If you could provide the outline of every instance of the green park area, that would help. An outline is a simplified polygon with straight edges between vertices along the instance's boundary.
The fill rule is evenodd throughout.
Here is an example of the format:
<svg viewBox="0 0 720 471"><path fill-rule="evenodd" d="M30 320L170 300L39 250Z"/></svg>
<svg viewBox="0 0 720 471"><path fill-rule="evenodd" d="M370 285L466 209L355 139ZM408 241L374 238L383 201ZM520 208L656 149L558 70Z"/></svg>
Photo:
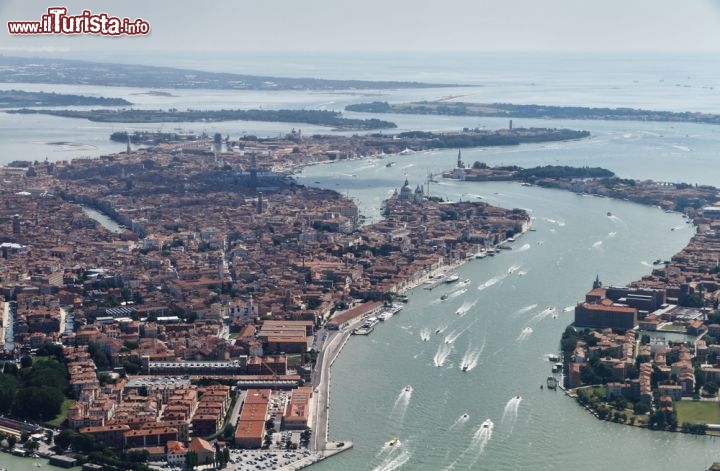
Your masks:
<svg viewBox="0 0 720 471"><path fill-rule="evenodd" d="M677 415L678 423L705 424L720 424L720 403L713 401L677 401L674 405Z"/></svg>

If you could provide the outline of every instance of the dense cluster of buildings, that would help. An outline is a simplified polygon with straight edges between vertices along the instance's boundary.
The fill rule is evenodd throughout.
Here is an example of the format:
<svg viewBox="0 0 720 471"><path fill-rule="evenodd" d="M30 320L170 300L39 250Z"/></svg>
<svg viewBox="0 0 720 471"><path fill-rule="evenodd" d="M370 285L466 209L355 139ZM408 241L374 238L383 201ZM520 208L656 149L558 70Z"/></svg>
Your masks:
<svg viewBox="0 0 720 471"><path fill-rule="evenodd" d="M99 158L52 163L29 163L24 169L0 168L0 306L2 334L12 326L15 349L6 353L16 358L49 342L63 343L74 402L68 411L67 426L110 446L145 450L170 464L183 462L188 451L210 454L212 447L201 437L212 437L234 426L234 443L239 447L258 448L268 441L268 419L274 419L275 429L302 431L312 426L313 389L297 386L310 379L316 329L340 312L328 325L341 329L345 320L379 309L390 293L397 293L442 265L466 258L528 228L529 216L525 211L500 209L480 202L446 203L428 197L424 187L405 182L386 203L384 222L360 228L356 204L334 192L297 186L283 171L296 165L377 153L379 148L347 138L307 139L293 131L286 139L229 141L210 147L208 140L186 141ZM231 405L237 388L237 408Z"/></svg>
<svg viewBox="0 0 720 471"><path fill-rule="evenodd" d="M583 374L585 369L601 368L611 373L606 383L606 399L623 397L634 402L652 404L657 391L666 410L672 410L672 402L687 397L694 397L698 392L697 386L720 379L720 368L716 367L720 344L720 338L712 335L720 333L720 325L708 323L708 310L701 307L690 307L671 304L666 290L634 287L604 287L597 277L592 288L586 295L585 301L575 307L574 327L588 330L578 342L567 365L566 385L571 388L578 387L598 379ZM667 341L663 336L653 336L652 332L662 329L665 325L680 330L690 335L700 336L693 347ZM701 338L705 336L713 344L709 345ZM698 384L698 370L702 376Z"/></svg>

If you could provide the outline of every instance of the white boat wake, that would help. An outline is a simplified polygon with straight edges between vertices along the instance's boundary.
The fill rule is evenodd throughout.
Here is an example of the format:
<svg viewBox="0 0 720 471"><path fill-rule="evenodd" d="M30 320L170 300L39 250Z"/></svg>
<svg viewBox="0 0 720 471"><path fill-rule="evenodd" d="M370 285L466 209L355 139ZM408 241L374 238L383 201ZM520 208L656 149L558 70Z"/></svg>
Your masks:
<svg viewBox="0 0 720 471"><path fill-rule="evenodd" d="M523 342L527 340L532 333L533 331L534 330L530 327L525 327L516 339L516 342Z"/></svg>
<svg viewBox="0 0 720 471"><path fill-rule="evenodd" d="M446 336L444 341L446 344L450 344L454 343L457 339L458 338L473 325L476 321L473 321L468 325L464 328L458 331L454 331L450 333L450 334Z"/></svg>
<svg viewBox="0 0 720 471"><path fill-rule="evenodd" d="M449 428L448 430L450 431L459 426L466 423L469 419L470 417L468 413L465 413L459 417Z"/></svg>
<svg viewBox="0 0 720 471"><path fill-rule="evenodd" d="M646 267L654 268L652 267L654 266L650 263L646 261L640 261L640 264Z"/></svg>
<svg viewBox="0 0 720 471"><path fill-rule="evenodd" d="M468 291L466 288L464 288L459 290L458 290L451 293L451 294L448 296L452 298L460 296Z"/></svg>
<svg viewBox="0 0 720 471"><path fill-rule="evenodd" d="M570 305L572 306L568 306L564 308L563 307L563 312L569 312L574 311L575 307L575 305Z"/></svg>
<svg viewBox="0 0 720 471"><path fill-rule="evenodd" d="M469 344L467 349L461 360L460 364L461 370L466 372L470 371L476 367L478 363L479 358L482 353L484 349L484 344L480 349L473 350L471 344Z"/></svg>
<svg viewBox="0 0 720 471"><path fill-rule="evenodd" d="M434 354L433 362L434 366L438 367L442 367L450 354L452 350L452 345L447 343L442 343L439 347L435 355Z"/></svg>
<svg viewBox="0 0 720 471"><path fill-rule="evenodd" d="M547 308L534 315L528 322L531 323L536 323L547 317L556 313L556 308L553 306L551 306Z"/></svg>
<svg viewBox="0 0 720 471"><path fill-rule="evenodd" d="M387 455L381 463L372 470L374 471L393 471L403 466L410 458L412 453L404 442L402 445L389 446L385 446L379 455Z"/></svg>
<svg viewBox="0 0 720 471"><path fill-rule="evenodd" d="M455 313L461 317L465 315L472 307L474 307L479 300L479 298L472 302L465 302L457 309Z"/></svg>
<svg viewBox="0 0 720 471"><path fill-rule="evenodd" d="M521 265L512 265L507 269L507 273L509 274L512 274L521 268Z"/></svg>
<svg viewBox="0 0 720 471"><path fill-rule="evenodd" d="M503 280L507 277L507 272L506 274L498 275L494 277L491 278L477 287L478 290L483 290L488 288L494 285Z"/></svg>
<svg viewBox="0 0 720 471"><path fill-rule="evenodd" d="M617 232L613 231L608 233L608 236L611 237L611 238L616 236Z"/></svg>
<svg viewBox="0 0 720 471"><path fill-rule="evenodd" d="M390 414L390 418L392 422L397 424L402 422L403 420L413 394L413 388L410 386L406 386L400 393L394 402L392 410Z"/></svg>
<svg viewBox="0 0 720 471"><path fill-rule="evenodd" d="M529 243L526 243L522 245L522 246L515 250L515 252L523 252L529 250L531 247Z"/></svg>
<svg viewBox="0 0 720 471"><path fill-rule="evenodd" d="M515 315L518 315L526 313L530 311L538 306L537 304L533 304L524 307L515 312Z"/></svg>
<svg viewBox="0 0 720 471"><path fill-rule="evenodd" d="M603 242L604 241L596 241L596 242L592 244L592 248L600 248L602 246Z"/></svg>
<svg viewBox="0 0 720 471"><path fill-rule="evenodd" d="M483 453L485 448L491 439L494 426L494 424L490 419L486 419L475 432L467 449L462 452L448 467L444 468L444 471L449 471L455 469L456 465L464 458L470 454L474 455L471 462L468 466L463 465L461 469L474 469L473 467Z"/></svg>
<svg viewBox="0 0 720 471"><path fill-rule="evenodd" d="M522 400L522 397L518 395L510 399L505 405L502 417L502 422L507 418L511 420L517 419L519 406Z"/></svg>

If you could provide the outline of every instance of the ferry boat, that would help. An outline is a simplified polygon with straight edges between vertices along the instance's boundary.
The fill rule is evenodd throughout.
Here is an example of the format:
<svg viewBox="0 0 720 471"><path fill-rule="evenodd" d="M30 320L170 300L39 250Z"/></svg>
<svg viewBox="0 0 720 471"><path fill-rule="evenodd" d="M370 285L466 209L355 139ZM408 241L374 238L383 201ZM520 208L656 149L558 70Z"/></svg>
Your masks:
<svg viewBox="0 0 720 471"><path fill-rule="evenodd" d="M446 283L452 283L457 281L460 279L459 275L455 274L454 274L447 276L443 281Z"/></svg>
<svg viewBox="0 0 720 471"><path fill-rule="evenodd" d="M377 317L379 321L384 321L390 318L394 315L393 313L389 311L385 311L385 312L380 313Z"/></svg>
<svg viewBox="0 0 720 471"><path fill-rule="evenodd" d="M378 323L379 319L375 317L369 317L362 325L362 327L367 328L371 328L375 327Z"/></svg>
<svg viewBox="0 0 720 471"><path fill-rule="evenodd" d="M402 304L396 303L392 303L387 309L386 307L386 311L392 313L393 315L396 314L401 311L404 307Z"/></svg>

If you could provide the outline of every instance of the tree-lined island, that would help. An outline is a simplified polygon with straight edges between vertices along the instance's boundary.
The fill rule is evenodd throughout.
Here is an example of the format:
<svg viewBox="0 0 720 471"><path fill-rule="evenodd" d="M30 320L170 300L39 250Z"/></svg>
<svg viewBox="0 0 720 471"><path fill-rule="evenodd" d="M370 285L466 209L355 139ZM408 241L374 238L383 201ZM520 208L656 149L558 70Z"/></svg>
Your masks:
<svg viewBox="0 0 720 471"><path fill-rule="evenodd" d="M720 114L715 114L695 112L680 112L662 111L628 108L605 108L570 106L559 106L531 104L527 105L504 103L482 103L452 102L444 100L402 103L372 102L347 105L344 110L348 111L377 113L420 114L463 116L514 118L556 119L615 120L704 123L720 124Z"/></svg>
<svg viewBox="0 0 720 471"><path fill-rule="evenodd" d="M330 126L337 129L367 130L382 129L389 129L397 127L394 123L377 119L358 119L346 118L339 112L324 110L188 110L182 111L174 109L160 110L119 109L115 110L97 109L86 111L69 110L31 109L24 108L17 110L8 110L7 113L22 114L43 114L62 117L85 119L96 122L127 123L215 122L241 120L248 121L303 123L325 126Z"/></svg>
<svg viewBox="0 0 720 471"><path fill-rule="evenodd" d="M82 95L68 94L61 94L53 92L32 92L17 90L0 90L0 108L26 107L35 106L129 106L133 103L121 98L117 98L95 97Z"/></svg>

